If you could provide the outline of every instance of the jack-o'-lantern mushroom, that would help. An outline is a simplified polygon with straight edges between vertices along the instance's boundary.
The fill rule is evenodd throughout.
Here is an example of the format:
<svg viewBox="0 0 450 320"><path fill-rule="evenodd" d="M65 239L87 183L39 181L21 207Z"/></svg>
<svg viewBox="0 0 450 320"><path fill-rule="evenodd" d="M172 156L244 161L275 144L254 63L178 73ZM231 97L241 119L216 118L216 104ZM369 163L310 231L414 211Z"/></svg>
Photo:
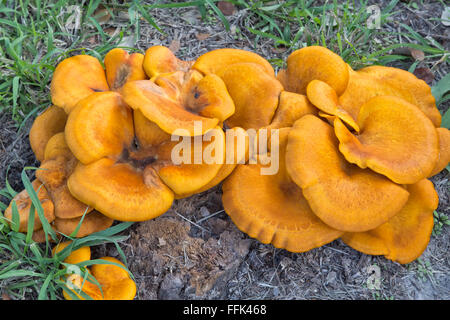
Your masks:
<svg viewBox="0 0 450 320"><path fill-rule="evenodd" d="M357 165L362 168L367 168L384 175L399 184L412 184L429 176L437 163L439 152L438 135L432 122L420 109L400 98L389 96L377 96L366 102L361 108L357 120L360 131L356 134L351 133L347 128L337 117L334 121L334 127L335 133L340 142L339 149L348 161Z"/></svg>
<svg viewBox="0 0 450 320"><path fill-rule="evenodd" d="M229 95L226 86L220 78L213 74L205 76L194 70L186 72L178 71L157 76L153 81L148 80L134 81L127 83L122 90L124 101L135 110L139 110L146 118L155 123L164 131L170 134L176 133L177 128L187 130L186 135L202 135L233 114L235 109L233 101ZM201 123L200 131L195 129L196 123Z"/></svg>
<svg viewBox="0 0 450 320"><path fill-rule="evenodd" d="M93 233L102 231L112 226L114 220L104 215L99 212L94 210L81 217L71 218L67 219L55 218L53 224L56 230L61 233L67 236L71 235L76 230L75 238L80 238L84 237ZM77 231L77 228L81 220L81 225Z"/></svg>
<svg viewBox="0 0 450 320"><path fill-rule="evenodd" d="M343 121L353 129L358 132L359 130L359 126L350 114L342 108L339 104L337 95L333 88L326 83L322 81L318 80L312 80L307 86L306 90L309 101L320 110L326 114L337 117Z"/></svg>
<svg viewBox="0 0 450 320"><path fill-rule="evenodd" d="M170 49L164 46L157 45L151 47L146 50L143 63L143 67L146 73L151 79L157 76L162 74L175 72L180 71L186 72L190 69L194 62L195 61L184 61L177 58Z"/></svg>
<svg viewBox="0 0 450 320"><path fill-rule="evenodd" d="M68 115L78 102L83 99L96 92L103 92L111 90L117 91L121 91L122 86L129 81L146 79L147 77L143 69L143 55L138 53L134 53L130 55L122 49L112 49L105 57L105 65L107 69L106 72L97 58L87 55L79 55L68 58L59 63L55 69L51 83L51 91L52 101L55 105L64 109Z"/></svg>
<svg viewBox="0 0 450 320"><path fill-rule="evenodd" d="M450 161L450 130L446 128L437 128L436 130L438 134L439 146L439 158L434 168L429 176L429 177L433 176L437 174L445 168L446 168Z"/></svg>
<svg viewBox="0 0 450 320"><path fill-rule="evenodd" d="M136 294L136 284L131 278L128 271L124 269L126 266L122 262L115 258L111 257L101 257L100 259L111 263L94 264L88 271L90 276L94 277L100 286L97 286L89 276L85 280L80 274L71 274L67 279L71 285L70 292L80 299L85 299L80 293L81 291L92 299L95 300L133 300ZM63 290L63 295L66 300L72 300L71 295L65 290ZM123 267L116 266L118 265Z"/></svg>
<svg viewBox="0 0 450 320"><path fill-rule="evenodd" d="M64 110L58 107L53 105L48 108L42 113L36 117L30 130L29 137L31 149L32 149L35 155L37 160L41 162L44 160L44 154L45 148L49 139L55 135L56 133L63 132L67 119L67 115Z"/></svg>
<svg viewBox="0 0 450 320"><path fill-rule="evenodd" d="M228 48L223 48L210 51L198 57L192 67L205 75L219 72L221 69L226 68L238 63L251 63L259 65L266 74L271 77L275 76L274 70L268 61L259 55L250 51L240 49Z"/></svg>
<svg viewBox="0 0 450 320"><path fill-rule="evenodd" d="M11 225L14 221L13 216L13 208L15 207L19 216L18 232L27 232L32 201L26 189L25 189L14 196L4 213L4 217L10 221ZM53 202L51 201L47 191L43 184L39 180L35 179L32 183L32 186L36 193L42 207L44 216L50 224L55 219ZM33 230L36 231L42 228L42 223L40 219L36 208L34 208L34 226Z"/></svg>
<svg viewBox="0 0 450 320"><path fill-rule="evenodd" d="M272 159L279 158L279 168L276 174L262 174L263 164L240 164L223 184L223 201L224 209L239 229L246 233L251 237L255 238L264 243L270 243L279 248L283 248L293 252L304 252L330 242L340 237L343 233L328 226L319 219L312 211L303 195L301 190L291 179L286 171L285 160L285 152L289 128L279 129L279 134L271 135L272 140L275 137L279 138L279 145L268 149L269 152L276 153Z"/></svg>
<svg viewBox="0 0 450 320"><path fill-rule="evenodd" d="M296 121L289 135L286 153L286 164L288 173L296 184L300 187L312 210L321 220L331 227L341 231L360 232L372 229L380 225L399 212L406 202L409 194L403 187L393 182L387 178L368 169L362 169L355 165L348 163L338 149L338 141L331 126L313 115L306 115Z"/></svg>
<svg viewBox="0 0 450 320"><path fill-rule="evenodd" d="M349 79L349 73L348 66L341 57L328 49L320 46L309 46L295 51L290 54L287 60L287 69L278 73L278 78L284 86L285 90L302 94L306 94L306 89L309 83L314 80L320 80L331 86L338 96L344 92L347 86Z"/></svg>
<svg viewBox="0 0 450 320"><path fill-rule="evenodd" d="M364 253L374 255L383 255L388 259L404 264L411 262L420 256L427 246L432 232L434 223L433 212L437 208L439 199L431 181L424 179L414 184L405 186L410 194L408 201L398 213L383 224L374 229L360 233L346 233L342 236L342 240L348 245L353 248Z"/></svg>
<svg viewBox="0 0 450 320"><path fill-rule="evenodd" d="M390 95L401 98L421 109L433 123L435 127L439 127L441 122L441 116L436 106L435 101L430 88L425 81L419 79L413 74L407 71L396 68L381 66L370 66L354 72L349 66L349 78L348 85L344 92L339 96L339 104L356 119L358 116L360 107L373 97Z"/></svg>
<svg viewBox="0 0 450 320"><path fill-rule="evenodd" d="M223 80L229 93L235 104L235 113L225 121L226 125L231 128L236 126L245 129L251 128L256 129L269 125L274 117L278 104L280 95L283 90L281 83L275 77L268 75L260 65L253 63L236 63L217 71L217 75Z"/></svg>
<svg viewBox="0 0 450 320"><path fill-rule="evenodd" d="M64 263L73 264L77 264L91 259L91 250L89 246L84 246L82 247L77 249L70 252L70 254L64 259ZM64 249L68 247L71 249L70 246L71 246L73 242L71 241L65 241L57 244L52 250L52 255L56 257L59 253L61 255Z"/></svg>
<svg viewBox="0 0 450 320"><path fill-rule="evenodd" d="M68 118L65 134L68 145L79 162L68 180L68 186L72 195L80 201L89 205L112 219L123 221L142 221L157 217L169 209L176 194L188 193L200 188L214 178L223 163L225 143L224 132L219 128L212 128L208 133L210 141L205 141L205 136L186 136L178 138L188 142L186 147L178 150L179 142L171 141L171 137L160 129L157 125L141 115L135 115L139 120L134 131L132 110L125 104L118 93L106 92L93 94L79 102ZM202 157L209 150L213 158L217 151L218 163L206 163ZM179 151L180 158L189 158L181 163L173 163L173 153ZM191 141L200 139L199 149ZM199 152L200 161L195 160Z"/></svg>

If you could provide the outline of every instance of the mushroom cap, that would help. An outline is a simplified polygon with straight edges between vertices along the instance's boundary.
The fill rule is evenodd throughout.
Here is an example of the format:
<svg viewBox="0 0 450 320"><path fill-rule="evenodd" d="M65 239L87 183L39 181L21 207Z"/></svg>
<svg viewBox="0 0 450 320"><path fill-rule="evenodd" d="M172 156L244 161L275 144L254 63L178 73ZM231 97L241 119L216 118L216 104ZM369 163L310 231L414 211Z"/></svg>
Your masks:
<svg viewBox="0 0 450 320"><path fill-rule="evenodd" d="M133 118L131 109L126 106L118 93L110 91L108 92L101 92L92 94L78 103L69 116L67 122L65 129L65 136L67 144L76 158L83 164L87 164L97 160L106 156L114 156L118 157L122 152L125 145L130 145L134 138Z"/></svg>
<svg viewBox="0 0 450 320"><path fill-rule="evenodd" d="M429 176L433 176L437 174L445 168L446 168L450 161L450 130L446 128L437 128L436 130L438 134L439 146L439 158L434 168Z"/></svg>
<svg viewBox="0 0 450 320"><path fill-rule="evenodd" d="M43 183L48 191L50 198L54 204L54 211L56 217L64 219L74 218L82 216L85 212L89 212L94 209L79 201L72 196L67 186L67 179L72 173L78 161L71 152L66 143L64 133L59 133L50 139L45 151L46 156L39 169L35 174L38 179Z"/></svg>
<svg viewBox="0 0 450 320"><path fill-rule="evenodd" d="M136 294L136 284L130 277L129 273L125 270L115 265L101 264L94 264L91 269L93 275L101 285L105 300L133 300ZM106 260L126 267L121 261L112 257L102 257L99 259Z"/></svg>
<svg viewBox="0 0 450 320"><path fill-rule="evenodd" d="M268 61L259 55L250 51L240 49L228 48L223 48L210 51L200 56L195 62L192 68L197 70L205 74L216 73L223 68L227 68L238 63L253 63L259 65L266 74L271 77L275 76L274 70Z"/></svg>
<svg viewBox="0 0 450 320"><path fill-rule="evenodd" d="M309 46L295 51L290 54L287 60L287 67L286 72L282 77L285 90L302 94L306 94L307 85L313 80L320 80L325 82L333 88L338 95L342 94L346 89L349 78L349 71L347 65L341 57L328 49L320 46Z"/></svg>
<svg viewBox="0 0 450 320"><path fill-rule="evenodd" d="M72 195L76 198L115 220L126 221L142 221L152 219L166 212L171 206L173 199L173 193L159 178L153 168L149 166L143 171L134 167L127 163L120 163L108 158L103 158L99 160L87 165L79 163L68 180L68 187Z"/></svg>
<svg viewBox="0 0 450 320"><path fill-rule="evenodd" d="M394 183L389 179L370 170L364 170L355 165L348 163L338 150L338 141L331 126L313 115L306 115L296 121L289 135L286 153L286 160L287 170L294 182L302 188L303 194L315 214L324 222L334 229L351 232L360 232L372 229L383 223L400 211L406 202L409 194L403 187Z"/></svg>
<svg viewBox="0 0 450 320"><path fill-rule="evenodd" d="M103 68L98 59L88 55L78 55L65 59L59 63L55 69L51 83L51 90L52 102L57 106L63 108L68 115L71 111L80 100L95 92L104 91L108 91L109 89Z"/></svg>
<svg viewBox="0 0 450 320"><path fill-rule="evenodd" d="M80 290L81 291L89 296L93 300L104 300L104 296L101 291L99 287L88 279L85 280L80 274L75 273L69 275L64 279L66 284L69 283L72 288L68 289L74 294L81 300L85 300L85 298L80 294ZM63 295L66 300L72 300L72 297L63 289Z"/></svg>
<svg viewBox="0 0 450 320"><path fill-rule="evenodd" d="M89 246L85 246L71 252L64 260L65 263L72 264L77 264L91 259L91 250ZM63 250L73 242L71 241L64 241L66 242L61 242L56 245L52 250L52 255L54 256Z"/></svg>
<svg viewBox="0 0 450 320"><path fill-rule="evenodd" d="M253 63L236 63L220 70L217 74L222 78L235 105L235 113L224 122L230 128L237 126L246 129L252 128L257 129L266 126L270 124L277 108L280 94L283 89L281 83L272 76L268 75L260 65Z"/></svg>
<svg viewBox="0 0 450 320"><path fill-rule="evenodd" d="M158 125L161 129L170 134L176 133L180 128L185 130L187 135L201 135L218 125L219 119L205 117L189 111L189 106L181 104L180 101L173 99L173 92L161 87L149 80L142 80L140 81L135 81L125 84L122 90L123 96L126 103L136 110L140 110L145 117ZM193 89L190 94L198 97L200 99L208 99L208 97L201 97ZM200 132L195 131L196 123L201 123L201 128Z"/></svg>
<svg viewBox="0 0 450 320"><path fill-rule="evenodd" d="M216 127L201 137L185 137L185 139L190 139L190 157L185 156L189 163L173 164L172 161L174 154L176 145L183 142L173 141L168 142L160 146L158 152L158 161L155 165L158 175L161 179L175 194L180 195L191 193L203 187L207 184L217 175L225 160L225 134L221 128ZM177 155L183 158L185 150L181 150ZM201 144L201 149L195 146ZM210 154L213 159L208 159Z"/></svg>
<svg viewBox="0 0 450 320"><path fill-rule="evenodd" d="M374 229L361 233L346 233L342 236L342 240L348 245L356 250L369 254L376 255L385 255L386 258L404 264L411 262L420 256L427 246L432 232L434 220L433 213L437 208L439 199L432 183L428 179L424 179L414 184L406 186L410 195L408 200L404 207L399 212L385 223Z"/></svg>
<svg viewBox="0 0 450 320"><path fill-rule="evenodd" d="M286 249L293 252L304 252L328 243L340 237L343 233L333 229L322 222L311 210L299 187L292 181L286 171L284 154L286 147L289 128L284 128L279 130L279 171L273 175L261 175L262 164L239 165L223 184L223 201L224 209L239 229L246 233L251 237L255 238L264 243L272 243L275 247ZM278 152L272 148L270 152Z"/></svg>
<svg viewBox="0 0 450 320"><path fill-rule="evenodd" d="M109 51L106 55L104 61L107 81L111 90L119 90L127 81L142 80L147 79L147 76L143 68L144 55L139 53L134 53L130 55L127 51L119 48L116 48Z"/></svg>
<svg viewBox="0 0 450 320"><path fill-rule="evenodd" d="M307 96L310 102L320 110L330 115L337 117L343 121L356 131L359 132L359 128L356 122L350 114L340 106L338 101L338 97L336 93L333 88L326 83L320 80L312 80L307 86Z"/></svg>
<svg viewBox="0 0 450 320"><path fill-rule="evenodd" d="M244 164L248 158L249 148L249 136L245 130L239 127L235 127L226 131L225 146L226 150L225 155L225 161L213 179L205 185L198 189L188 193L174 195L176 199L184 198L209 190L224 180L231 174L238 164Z"/></svg>
<svg viewBox="0 0 450 320"><path fill-rule="evenodd" d="M148 147L153 146L157 146L166 141L169 140L171 135L159 128L156 124L145 117L140 110L134 110L133 113L135 136L139 145Z"/></svg>
<svg viewBox="0 0 450 320"><path fill-rule="evenodd" d="M73 157L72 153L66 142L65 137L64 131L57 133L49 139L45 148L44 155L44 161L46 160L58 158L56 157L60 156Z"/></svg>
<svg viewBox="0 0 450 320"><path fill-rule="evenodd" d="M340 142L339 149L348 161L357 165L362 168L369 168L388 177L393 181L400 184L411 184L428 177L435 166L438 159L439 149L437 132L433 124L420 109L400 98L389 96L378 96L369 100L361 107L357 122L361 132L353 135L338 118L334 120L335 133Z"/></svg>
<svg viewBox="0 0 450 320"><path fill-rule="evenodd" d="M306 96L299 94L291 92L285 91L281 91L279 98L279 103L270 125L266 128L270 129L274 129L286 127L291 127L296 120L307 114L311 114L316 115L318 111L316 107L308 100Z"/></svg>
<svg viewBox="0 0 450 320"><path fill-rule="evenodd" d="M31 199L26 189L25 189L20 192L14 196L4 213L5 218L12 222L13 218L12 211L13 204L15 201L19 215L19 225L18 232L27 232L28 225L29 221L29 215L32 203ZM42 207L44 215L48 222L51 223L55 219L54 210L54 205L50 198L46 189L42 183L36 179L32 183L32 188L36 191L37 195ZM35 209L34 218L34 231L38 230L42 228L42 223L40 219L38 214L37 209Z"/></svg>
<svg viewBox="0 0 450 320"><path fill-rule="evenodd" d="M192 65L194 61L183 61L178 59L172 52L169 48L162 46L157 45L151 47L146 50L143 63L143 67L147 75L152 78L161 74L174 72L177 71L188 71Z"/></svg>
<svg viewBox="0 0 450 320"><path fill-rule="evenodd" d="M93 211L86 214L76 235L74 236L77 238L81 238L96 232L102 231L108 228L113 224L114 220L109 218L97 211ZM75 218L67 219L56 218L54 221L54 226L57 231L65 235L69 235L75 231L82 217Z"/></svg>
<svg viewBox="0 0 450 320"><path fill-rule="evenodd" d="M30 145L35 155L37 160L41 162L44 160L44 154L47 143L52 136L59 132L63 132L66 124L67 119L67 115L64 110L54 105L52 105L46 109L43 113L36 117L30 130L29 137Z"/></svg>
<svg viewBox="0 0 450 320"><path fill-rule="evenodd" d="M380 66L370 66L354 72L349 66L350 77L347 88L339 98L340 105L356 119L359 113L360 107L373 97L381 95L395 96L403 99L410 103L415 105L427 115L436 127L439 127L441 120L441 116L435 104L435 99L431 93L431 89L424 81L419 79L413 74L407 71L396 68Z"/></svg>

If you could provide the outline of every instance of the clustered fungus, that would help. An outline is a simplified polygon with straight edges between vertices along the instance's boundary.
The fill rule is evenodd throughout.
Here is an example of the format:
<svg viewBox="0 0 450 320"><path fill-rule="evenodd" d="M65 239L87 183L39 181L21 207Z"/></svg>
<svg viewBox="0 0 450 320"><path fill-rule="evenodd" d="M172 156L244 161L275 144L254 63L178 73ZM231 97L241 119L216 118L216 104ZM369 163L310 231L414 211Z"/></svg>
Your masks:
<svg viewBox="0 0 450 320"><path fill-rule="evenodd" d="M174 200L207 190L223 181L223 207L239 229L262 242L295 252L305 252L340 238L352 248L368 254L381 255L401 263L411 262L419 256L427 246L433 226L433 212L438 206L437 194L428 178L443 170L450 160L450 131L440 127L441 117L429 87L409 72L389 67L374 66L355 71L336 54L323 47L313 46L294 51L287 59L287 67L276 74L268 61L256 53L230 48L213 50L192 61L181 61L165 46L153 46L143 54L113 48L102 62L92 56L78 55L65 59L56 67L51 84L52 105L36 118L30 132L30 144L40 164L33 185L43 206L45 217L55 230L70 235L82 221L76 237L82 237L109 227L115 221L143 221L157 217L169 209ZM122 289L131 295L133 288L126 273L100 265L91 268L92 274L107 287L104 297L114 297ZM20 231L25 231L31 203L25 191L13 199L4 216L12 220L12 210L19 210ZM259 160L275 156L278 160L277 172L262 174L267 163ZM105 272L124 283L124 288L110 282ZM245 151L238 154L235 141L242 139ZM179 152L179 140L189 142L190 147ZM207 151L216 161L207 161L202 155ZM46 240L42 233L36 233L36 239ZM186 161L175 161L174 152ZM42 225L36 222L35 231L42 231ZM251 129L255 134L252 140L248 133ZM91 293L98 297L95 287Z"/></svg>

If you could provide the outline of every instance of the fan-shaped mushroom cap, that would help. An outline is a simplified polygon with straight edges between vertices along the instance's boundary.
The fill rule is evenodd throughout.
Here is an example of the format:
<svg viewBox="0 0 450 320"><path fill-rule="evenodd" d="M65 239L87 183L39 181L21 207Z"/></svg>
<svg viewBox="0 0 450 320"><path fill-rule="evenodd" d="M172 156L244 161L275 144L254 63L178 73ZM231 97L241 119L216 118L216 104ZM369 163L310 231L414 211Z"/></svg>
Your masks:
<svg viewBox="0 0 450 320"><path fill-rule="evenodd" d="M147 147L160 145L162 143L170 139L171 135L161 129L153 122L149 120L144 116L140 110L134 110L133 113L134 123L135 135L139 144Z"/></svg>
<svg viewBox="0 0 450 320"><path fill-rule="evenodd" d="M163 130L171 134L176 132L177 129L185 129L187 134L192 136L203 134L217 125L220 117L233 112L234 106L226 91L226 87L220 79L212 75L203 78L194 85L190 79L192 72L188 72L182 80L185 82L181 84L174 83L174 78L165 78L171 85L164 86L162 87L148 80L130 82L124 85L122 92L126 103L136 110L140 110L144 116L156 124ZM201 132L196 132L195 127L196 122L201 122ZM185 83L191 89L189 90L183 90ZM161 75L156 81L162 82L164 78ZM202 111L207 112L207 116L203 116ZM211 111L215 116L210 119Z"/></svg>
<svg viewBox="0 0 450 320"><path fill-rule="evenodd" d="M91 275L97 280L101 287L101 289L95 284L87 280L85 282L81 275L75 274L70 275L67 280L70 281L74 288L81 290L90 297L95 300L133 300L136 294L136 286L134 281L130 277L127 271L115 265L109 264L96 264L91 267ZM116 259L111 257L101 257L100 259L115 263L126 267L123 263ZM64 298L67 300L73 300L67 292L63 291ZM73 293L83 300L85 299L75 291L71 289Z"/></svg>
<svg viewBox="0 0 450 320"><path fill-rule="evenodd" d="M173 164L174 149L179 142L175 141L168 142L161 146L158 151L158 161L155 165L158 175L162 180L175 194L180 195L191 193L203 187L211 181L218 173L224 162L225 156L225 134L221 128L217 127L207 132L201 141L196 141L195 137L191 137L190 150L190 163ZM185 150L180 150L178 155L183 159ZM197 142L200 146L200 148L194 146ZM210 155L212 159L208 159Z"/></svg>
<svg viewBox="0 0 450 320"><path fill-rule="evenodd" d="M31 199L26 189L24 189L19 193L14 196L4 213L4 217L12 222L13 216L12 212L13 204L14 202L17 207L19 215L19 225L18 232L27 232L28 227L30 210L32 203ZM46 189L39 180L35 179L32 183L32 188L36 191L38 199L41 203L44 215L48 222L51 223L55 219L53 202L51 201ZM34 231L38 230L42 228L42 223L40 219L38 214L37 209L35 209L34 218Z"/></svg>
<svg viewBox="0 0 450 320"><path fill-rule="evenodd" d="M104 230L108 228L113 224L114 220L104 215L97 211L93 211L86 214L76 235L74 236L77 238L81 238L91 234L97 232ZM80 222L82 217L75 218L67 219L56 218L54 221L54 226L57 231L67 236L74 232Z"/></svg>
<svg viewBox="0 0 450 320"><path fill-rule="evenodd" d="M380 66L371 66L359 70L355 72L349 68L350 76L349 82L347 88L339 98L340 105L356 119L359 113L360 107L373 97L381 95L386 95L395 96L403 99L410 103L415 105L427 115L436 127L439 127L441 120L441 116L435 104L435 99L431 93L431 89L424 81L419 79L413 74L407 71L396 68Z"/></svg>
<svg viewBox="0 0 450 320"><path fill-rule="evenodd" d="M70 114L65 129L65 136L67 144L76 158L85 165L106 156L119 156L122 152L124 145L129 145L134 138L133 119L131 109L126 106L118 93L109 91L110 92L101 92L92 94L88 97L80 101Z"/></svg>
<svg viewBox="0 0 450 320"><path fill-rule="evenodd" d="M43 113L36 117L30 130L29 137L31 147L38 161L43 161L45 148L49 139L59 132L63 132L65 127L67 118L67 114L62 109L58 107L53 105L46 109Z"/></svg>
<svg viewBox="0 0 450 320"><path fill-rule="evenodd" d="M338 104L338 97L335 91L326 83L322 81L318 80L312 80L307 86L307 96L310 102L319 109L324 112L337 117L353 128L354 130L358 132L359 128L356 122L350 114L346 111Z"/></svg>
<svg viewBox="0 0 450 320"><path fill-rule="evenodd" d="M304 252L332 241L341 236L343 232L332 229L322 222L311 210L299 187L291 180L286 170L284 157L287 140L287 135L290 129L285 128L279 130L279 171L273 175L262 175L260 170L264 166L260 164L239 165L223 184L223 204L225 210L239 229L264 243L271 243L276 247L286 249L293 252Z"/></svg>
<svg viewBox="0 0 450 320"><path fill-rule="evenodd" d="M173 193L159 178L154 170L150 167L143 172L127 163L117 163L113 160L108 158L103 158L88 165L78 164L75 170L68 180L68 186L71 194L82 202L87 204L111 218L115 220L126 221L142 221L154 218L162 214L170 208L173 200Z"/></svg>
<svg viewBox="0 0 450 320"><path fill-rule="evenodd" d="M197 70L205 74L216 73L223 68L227 68L238 63L253 63L259 65L268 76L273 77L275 76L274 70L268 61L259 55L249 51L231 48L223 48L210 51L200 56L195 62L192 68Z"/></svg>
<svg viewBox="0 0 450 320"><path fill-rule="evenodd" d="M183 194L176 194L175 199L185 198L208 190L219 184L231 174L238 164L244 164L248 158L249 154L249 136L245 130L239 127L234 127L234 128L227 130L225 145L226 150L225 155L225 161L213 179L201 188L191 192Z"/></svg>
<svg viewBox="0 0 450 320"><path fill-rule="evenodd" d="M387 178L370 170L365 170L347 162L338 150L338 141L335 136L332 127L315 116L307 115L297 120L289 134L286 156L287 170L295 183L302 188L305 197L314 213L323 221L330 226L338 230L353 232L359 232L373 229L386 221L401 210L408 198L408 192L399 185L395 184Z"/></svg>
<svg viewBox="0 0 450 320"><path fill-rule="evenodd" d="M433 176L435 175L444 169L449 164L450 160L450 130L445 128L437 128L436 130L438 134L439 146L439 158L433 170L429 176Z"/></svg>
<svg viewBox="0 0 450 320"><path fill-rule="evenodd" d="M270 124L277 108L280 94L283 89L281 83L272 76L269 76L259 65L252 63L237 63L222 69L217 74L222 78L235 105L235 113L229 118L225 122L227 126L231 128L237 126L246 129L252 128L257 129Z"/></svg>
<svg viewBox="0 0 450 320"><path fill-rule="evenodd" d="M85 246L71 252L64 260L65 263L72 264L77 264L91 259L91 250L89 246ZM61 242L56 245L52 250L52 255L54 256L56 255L63 250L73 242L71 241L64 241L66 242Z"/></svg>
<svg viewBox="0 0 450 320"><path fill-rule="evenodd" d="M136 294L136 286L134 281L130 277L129 273L125 270L115 265L101 264L94 264L91 269L94 276L101 285L105 300L133 300ZM122 262L112 257L102 257L99 259L106 260L126 267Z"/></svg>
<svg viewBox="0 0 450 320"><path fill-rule="evenodd" d="M383 175L400 184L411 184L427 177L436 165L439 152L438 138L436 130L432 122L426 117L424 113L415 106L400 98L389 96L378 96L371 99L362 106L357 121L361 131L356 135L352 134L339 119L334 119L335 133L340 142L339 149L348 161L356 164L362 168L369 168Z"/></svg>
<svg viewBox="0 0 450 320"><path fill-rule="evenodd" d="M394 216L385 223L374 229L361 233L347 233L342 236L342 240L348 245L353 248L364 253L375 255L385 255L386 258L404 264L411 262L420 256L427 246L432 232L434 220L433 215L434 210L437 208L439 199L432 183L425 179L406 187L410 195L406 204L399 213Z"/></svg>
<svg viewBox="0 0 450 320"><path fill-rule="evenodd" d="M124 50L116 47L107 53L104 60L107 81L111 90L119 90L127 81L142 80L147 79L147 76L144 71L143 67L144 55L137 53L130 54Z"/></svg>
<svg viewBox="0 0 450 320"><path fill-rule="evenodd" d="M56 134L49 139L44 152L44 161L50 159L54 159L58 157L59 156L65 156L69 158L70 158L72 154L71 151L66 142L65 137L64 131Z"/></svg>
<svg viewBox="0 0 450 320"><path fill-rule="evenodd" d="M349 78L349 71L347 65L340 56L323 47L317 46L309 46L295 51L291 53L287 60L287 67L283 83L286 90L302 94L306 94L307 85L313 80L320 80L325 82L333 88L338 95L342 94L346 89Z"/></svg>
<svg viewBox="0 0 450 320"><path fill-rule="evenodd" d="M279 99L279 103L272 121L269 126L266 127L269 129L274 129L286 127L291 127L296 120L307 114L311 114L316 115L318 111L316 107L310 103L306 96L299 94L291 92L285 91L281 91Z"/></svg>
<svg viewBox="0 0 450 320"><path fill-rule="evenodd" d="M68 115L71 111L80 100L95 92L102 91L108 91L109 89L103 68L98 59L88 55L78 55L65 59L59 63L55 69L51 83L51 94L53 104L64 109Z"/></svg>
<svg viewBox="0 0 450 320"><path fill-rule="evenodd" d="M188 71L194 62L192 61L183 61L178 59L172 52L169 48L162 46L157 45L151 47L146 50L143 65L144 70L149 77L152 78L161 74L174 72L177 71Z"/></svg>

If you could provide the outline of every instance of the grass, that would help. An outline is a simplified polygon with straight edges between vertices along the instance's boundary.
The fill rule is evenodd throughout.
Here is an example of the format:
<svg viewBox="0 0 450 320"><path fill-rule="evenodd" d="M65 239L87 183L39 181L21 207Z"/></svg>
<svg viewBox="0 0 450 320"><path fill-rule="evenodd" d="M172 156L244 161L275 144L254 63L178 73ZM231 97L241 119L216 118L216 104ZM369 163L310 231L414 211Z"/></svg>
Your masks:
<svg viewBox="0 0 450 320"><path fill-rule="evenodd" d="M158 19L158 10L175 10L189 8L198 10L204 23L210 25L222 23L224 30L232 37L250 38L256 49L266 42L285 55L306 45L321 45L329 48L340 55L355 69L372 64L386 64L399 63L411 72L421 63L431 66L432 70L440 65L448 63L449 52L437 42L402 24L393 32L387 32L385 28L371 28L366 24L371 15L366 1L325 1L297 0L278 1L258 0L229 0L244 14L238 20L224 15L218 7L217 0L166 2L158 1L148 4L137 1L110 1L106 4L99 0L89 0L82 2L71 0L24 0L12 1L0 0L0 101L0 112L10 112L20 130L28 118L32 118L51 103L49 85L56 64L66 57L81 53L93 55L101 60L110 49L120 46L131 50L142 36L142 29L149 26L162 36L166 36L166 30ZM125 262L125 257L118 243L125 238L119 234L130 225L123 223L106 230L78 240L72 235L63 236L64 240L73 239L72 246L55 257L51 255L51 243L37 244L32 240L33 218L26 233L17 232L17 211L13 216L13 221L6 221L2 214L16 192L5 180L6 187L0 193L7 203L0 203L0 285L7 294L16 299L30 298L49 299L60 298L62 290L68 290L62 278L70 267L62 262L71 251L86 245L94 246L104 243L113 243ZM450 82L448 75L432 88L439 105L450 99ZM380 22L382 26L389 24L399 0L393 0L380 10ZM22 182L33 200L33 206L43 218L42 208L26 174L27 168L22 173ZM404 47L413 48L425 52L423 61L416 60L407 54L394 53L396 49ZM269 60L275 67L284 67L285 59L276 58ZM444 113L443 126L450 127L450 112ZM93 260L79 266L84 273L87 266L102 261ZM48 224L44 222L44 229L52 237L56 236Z"/></svg>
<svg viewBox="0 0 450 320"><path fill-rule="evenodd" d="M0 213L0 283L3 293L15 299L33 298L43 300L60 298L63 290L73 299L79 298L70 290L66 283L65 278L75 267L84 278L93 283L99 285L95 278L88 274L87 267L96 264L114 264L122 268L120 265L100 259L89 260L75 265L64 263L64 259L73 251L85 246L93 246L106 243L114 243L122 259L126 264L126 258L118 243L128 237L118 234L133 223L120 223L106 230L81 238L75 238L82 221L71 235L56 234L44 217L42 207L26 173L30 168L25 168L22 172L22 181L32 201L28 225L26 233L18 232L19 223L19 215L17 207L13 205L11 222ZM38 244L32 240L33 233L35 208L42 223L47 240L44 244ZM52 252L52 245L50 239L54 242L72 241L70 245L53 257ZM1 195L10 201L16 193L8 183L6 188L0 191ZM83 292L78 292L84 299L91 299ZM0 206L3 212L7 205L0 202Z"/></svg>

